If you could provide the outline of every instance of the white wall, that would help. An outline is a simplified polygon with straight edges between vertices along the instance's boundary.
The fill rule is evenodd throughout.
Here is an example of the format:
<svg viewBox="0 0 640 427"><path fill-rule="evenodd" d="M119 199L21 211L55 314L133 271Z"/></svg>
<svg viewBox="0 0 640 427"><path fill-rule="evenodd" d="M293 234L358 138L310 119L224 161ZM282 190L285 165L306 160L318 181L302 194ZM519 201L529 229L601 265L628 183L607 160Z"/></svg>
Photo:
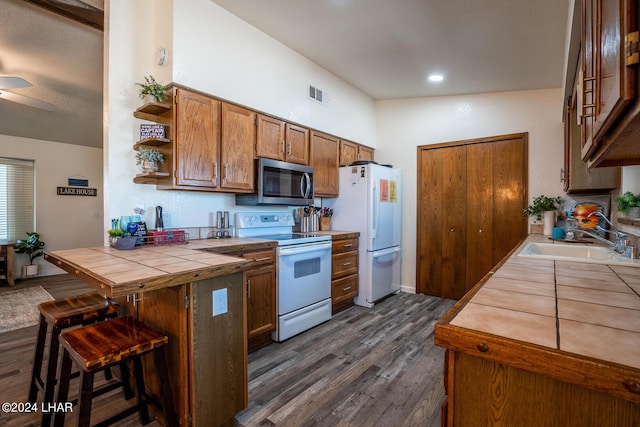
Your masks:
<svg viewBox="0 0 640 427"><path fill-rule="evenodd" d="M0 135L0 156L35 161L36 185L36 230L41 236L41 240L45 242L45 250L49 251L82 247L98 246L103 244L102 209L102 163L103 153L101 149L4 135ZM89 181L89 188L97 188L98 196L57 196L57 186L68 186L68 177L86 177ZM41 266L41 275L57 274L64 272L38 257L37 261ZM15 254L16 277L20 277L20 266L30 263L25 255Z"/></svg>
<svg viewBox="0 0 640 427"><path fill-rule="evenodd" d="M246 208L236 207L234 195L175 191L156 191L155 186L135 184L131 181L138 171L135 165L133 144L138 138L140 120L134 118L132 113L140 104L135 84L145 75L152 73L161 84L173 81L216 96L326 132L375 147L375 104L372 100L298 54L245 23L208 0L110 0L105 5L110 23L105 33L106 48L105 73L106 78L105 97L107 111L105 145L106 218L132 214L136 204L145 204L148 225L154 226L152 208L161 204L171 215L172 223L166 227L196 227L213 225L213 212L220 210L238 211ZM332 94L331 106L322 106L306 98L308 83L312 83ZM154 54L159 46L167 48L169 61L162 68L154 63ZM152 22L141 17L154 16Z"/></svg>
<svg viewBox="0 0 640 427"><path fill-rule="evenodd" d="M402 283L404 291L415 291L417 168L417 147L423 145L522 132L529 132L529 200L538 195L564 195L559 177L563 161L563 126L561 121L562 89L543 90L395 100L377 102L377 140L376 161L384 163L389 163L402 169L403 183Z"/></svg>

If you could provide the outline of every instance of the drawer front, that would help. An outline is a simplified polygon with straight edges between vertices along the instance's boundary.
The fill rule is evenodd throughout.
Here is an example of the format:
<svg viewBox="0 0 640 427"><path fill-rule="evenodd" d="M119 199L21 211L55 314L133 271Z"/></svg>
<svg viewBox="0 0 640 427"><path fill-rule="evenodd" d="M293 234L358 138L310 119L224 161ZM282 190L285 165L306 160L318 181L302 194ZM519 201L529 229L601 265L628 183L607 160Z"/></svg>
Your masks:
<svg viewBox="0 0 640 427"><path fill-rule="evenodd" d="M358 252L349 252L345 253L340 253L332 255L332 279L334 279L357 273L358 271Z"/></svg>
<svg viewBox="0 0 640 427"><path fill-rule="evenodd" d="M259 251L245 253L241 254L242 258L249 259L253 261L255 266L270 264L274 264L276 259L276 252L274 248L269 250Z"/></svg>
<svg viewBox="0 0 640 427"><path fill-rule="evenodd" d="M352 239L346 239L334 240L332 243L332 252L333 254L353 251L358 249L358 238L354 238Z"/></svg>
<svg viewBox="0 0 640 427"><path fill-rule="evenodd" d="M332 301L334 304L342 301L346 299L355 297L358 293L358 275L357 274L349 276L343 278L332 281Z"/></svg>

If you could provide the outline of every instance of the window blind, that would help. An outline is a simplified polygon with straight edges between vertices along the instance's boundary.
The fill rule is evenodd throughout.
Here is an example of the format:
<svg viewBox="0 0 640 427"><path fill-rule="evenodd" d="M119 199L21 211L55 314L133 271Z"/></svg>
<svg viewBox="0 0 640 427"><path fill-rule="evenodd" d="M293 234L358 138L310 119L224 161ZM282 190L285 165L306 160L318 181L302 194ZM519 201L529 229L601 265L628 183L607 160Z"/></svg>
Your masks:
<svg viewBox="0 0 640 427"><path fill-rule="evenodd" d="M34 161L5 158L0 158L0 239L13 241L26 238L26 231L34 231L35 219L35 184Z"/></svg>

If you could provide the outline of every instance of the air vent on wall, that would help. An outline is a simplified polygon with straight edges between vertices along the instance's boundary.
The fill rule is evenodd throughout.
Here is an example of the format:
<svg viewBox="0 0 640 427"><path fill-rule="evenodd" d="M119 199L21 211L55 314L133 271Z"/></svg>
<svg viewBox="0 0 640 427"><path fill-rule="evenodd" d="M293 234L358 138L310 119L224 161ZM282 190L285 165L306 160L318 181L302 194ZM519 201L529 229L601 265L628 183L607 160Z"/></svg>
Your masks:
<svg viewBox="0 0 640 427"><path fill-rule="evenodd" d="M309 85L309 98L319 103L324 105L328 105L329 99L329 97L327 93L316 87L312 85Z"/></svg>

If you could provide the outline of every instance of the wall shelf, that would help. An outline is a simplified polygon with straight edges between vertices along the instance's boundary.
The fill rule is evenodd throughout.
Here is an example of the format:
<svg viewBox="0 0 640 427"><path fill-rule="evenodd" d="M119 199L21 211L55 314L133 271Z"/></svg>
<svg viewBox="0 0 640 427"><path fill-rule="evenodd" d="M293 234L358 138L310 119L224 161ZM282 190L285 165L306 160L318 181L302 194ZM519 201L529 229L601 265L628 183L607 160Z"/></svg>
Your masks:
<svg viewBox="0 0 640 427"><path fill-rule="evenodd" d="M137 150L136 151L141 147L149 147L147 146L158 147L167 144L171 144L172 140L168 138L149 138L137 141L134 145L134 150Z"/></svg>

